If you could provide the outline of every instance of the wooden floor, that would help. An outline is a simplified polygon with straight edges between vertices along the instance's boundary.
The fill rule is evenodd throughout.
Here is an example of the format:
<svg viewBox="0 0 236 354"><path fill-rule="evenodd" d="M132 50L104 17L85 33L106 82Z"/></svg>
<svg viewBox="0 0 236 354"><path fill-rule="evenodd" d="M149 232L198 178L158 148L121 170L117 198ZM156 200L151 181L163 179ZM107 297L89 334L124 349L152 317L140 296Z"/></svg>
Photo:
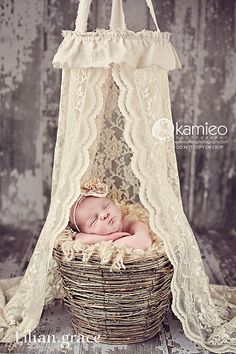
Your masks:
<svg viewBox="0 0 236 354"><path fill-rule="evenodd" d="M149 354L154 353L159 354L169 354L202 353L200 354L212 353L187 339L184 333L180 322L170 310L167 314L160 331L155 337L141 344L129 345L106 345L98 343L89 343L76 336L73 339L73 330L70 321L70 316L60 299L44 308L41 320L37 328L31 333L31 339L27 338L27 340L21 339L15 348L4 344L0 344L0 353L8 353L10 349L12 353L76 353L80 354L85 353L108 354L124 353L129 354ZM235 249L236 243L235 237L229 235L221 234L210 231L203 234L198 234L197 239L201 252L206 271L209 277L211 283L232 285L236 285L236 274L233 270L236 264L236 260L232 253L232 249ZM33 250L41 227L39 223L36 227L34 224L34 235L32 232L33 226L29 226L27 230L15 230L4 227L0 227L0 279L23 274ZM40 336L45 339L40 343Z"/></svg>

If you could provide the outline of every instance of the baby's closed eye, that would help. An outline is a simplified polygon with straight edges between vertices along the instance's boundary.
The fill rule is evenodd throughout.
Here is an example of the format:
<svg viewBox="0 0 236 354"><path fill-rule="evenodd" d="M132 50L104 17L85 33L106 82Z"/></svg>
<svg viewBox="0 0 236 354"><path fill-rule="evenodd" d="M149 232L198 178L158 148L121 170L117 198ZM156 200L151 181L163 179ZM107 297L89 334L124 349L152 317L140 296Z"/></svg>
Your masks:
<svg viewBox="0 0 236 354"><path fill-rule="evenodd" d="M92 220L91 224L90 222L90 226L91 228L94 224L95 225L96 222L98 218L98 214L95 215L95 216L91 218ZM110 204L111 203L106 203L108 204L104 204L103 209L107 209Z"/></svg>

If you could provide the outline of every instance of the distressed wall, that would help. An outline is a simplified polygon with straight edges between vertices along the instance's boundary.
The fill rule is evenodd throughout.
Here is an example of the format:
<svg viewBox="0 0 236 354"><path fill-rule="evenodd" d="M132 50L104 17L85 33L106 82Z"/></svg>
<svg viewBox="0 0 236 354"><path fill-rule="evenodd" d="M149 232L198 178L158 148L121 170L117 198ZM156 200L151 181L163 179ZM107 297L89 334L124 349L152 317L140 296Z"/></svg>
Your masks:
<svg viewBox="0 0 236 354"><path fill-rule="evenodd" d="M0 223L5 224L22 225L29 221L44 220L49 207L53 156L57 126L61 72L52 68L51 61L62 39L61 29L73 29L77 8L77 0L2 0L0 5L1 17L0 50L1 65L0 88L1 102L0 113L0 158L1 170ZM197 228L218 229L235 233L236 219L236 175L235 171L236 161L236 129L236 89L235 13L236 4L234 0L169 0L157 1L153 0L160 30L172 32L171 40L175 47L182 63L183 69L169 73L173 120L186 124L224 124L229 128L228 143L220 150L184 150L176 149L179 169L183 202L186 213L193 226ZM143 0L125 0L124 7L128 28L137 31L144 28L155 29ZM90 30L96 27L108 27L112 0L98 0L93 2L89 25Z"/></svg>

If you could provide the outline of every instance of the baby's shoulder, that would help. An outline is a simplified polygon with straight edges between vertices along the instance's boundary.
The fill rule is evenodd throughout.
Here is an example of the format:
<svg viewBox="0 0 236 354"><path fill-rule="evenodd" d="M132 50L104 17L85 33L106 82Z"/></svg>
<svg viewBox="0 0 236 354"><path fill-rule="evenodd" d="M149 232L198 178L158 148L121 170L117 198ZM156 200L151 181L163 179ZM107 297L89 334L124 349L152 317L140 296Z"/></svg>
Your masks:
<svg viewBox="0 0 236 354"><path fill-rule="evenodd" d="M124 217L122 220L122 231L125 232L130 232L131 228L136 223L138 223L138 221L131 219L127 217Z"/></svg>

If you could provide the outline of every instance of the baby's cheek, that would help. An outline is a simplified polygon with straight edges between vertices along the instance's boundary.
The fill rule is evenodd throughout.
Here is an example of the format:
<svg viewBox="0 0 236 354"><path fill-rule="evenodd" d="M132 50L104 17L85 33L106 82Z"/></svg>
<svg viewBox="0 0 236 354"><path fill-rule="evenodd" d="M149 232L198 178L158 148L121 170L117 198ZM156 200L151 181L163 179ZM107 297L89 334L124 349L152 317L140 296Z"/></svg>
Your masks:
<svg viewBox="0 0 236 354"><path fill-rule="evenodd" d="M96 232L99 234L100 234L104 235L108 233L108 226L104 225L99 225L97 228Z"/></svg>
<svg viewBox="0 0 236 354"><path fill-rule="evenodd" d="M86 233L91 233L91 229L90 228L88 225L85 225L80 227L79 225L80 231Z"/></svg>
<svg viewBox="0 0 236 354"><path fill-rule="evenodd" d="M120 216L120 212L119 208L114 205L113 209L112 212L113 210L113 215L118 216Z"/></svg>

